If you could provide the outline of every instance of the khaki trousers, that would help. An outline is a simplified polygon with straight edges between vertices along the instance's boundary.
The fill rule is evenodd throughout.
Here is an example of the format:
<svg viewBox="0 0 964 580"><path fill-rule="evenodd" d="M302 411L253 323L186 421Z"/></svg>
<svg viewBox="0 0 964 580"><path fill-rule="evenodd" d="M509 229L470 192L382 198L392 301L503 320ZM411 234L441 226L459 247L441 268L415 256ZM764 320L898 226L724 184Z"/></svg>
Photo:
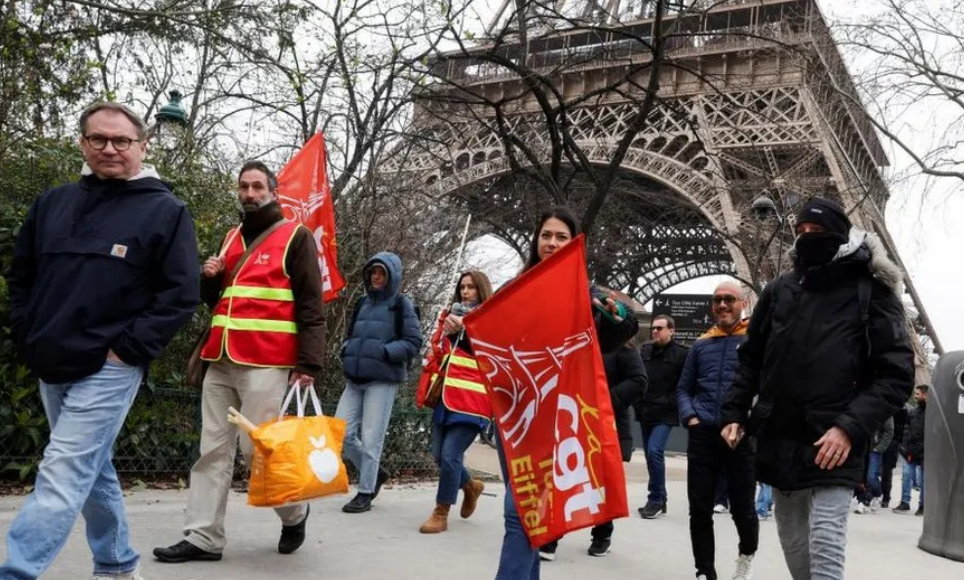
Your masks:
<svg viewBox="0 0 964 580"><path fill-rule="evenodd" d="M208 552L221 553L226 543L224 523L227 500L231 485L235 457L239 439L239 428L227 421L228 408L232 406L256 425L277 417L286 391L289 369L248 367L223 360L211 364L204 378L202 389L202 427L199 458L191 469L189 496L184 531L187 541L199 548ZM285 526L299 524L306 516L306 503L274 509ZM240 439L241 449L245 461L249 466L254 443L242 431Z"/></svg>

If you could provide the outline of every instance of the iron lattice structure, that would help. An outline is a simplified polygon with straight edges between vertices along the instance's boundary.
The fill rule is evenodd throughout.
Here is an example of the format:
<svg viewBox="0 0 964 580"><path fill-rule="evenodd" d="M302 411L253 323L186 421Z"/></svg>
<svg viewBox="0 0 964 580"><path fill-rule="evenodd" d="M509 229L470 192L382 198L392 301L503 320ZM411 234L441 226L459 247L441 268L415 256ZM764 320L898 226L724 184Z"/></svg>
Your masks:
<svg viewBox="0 0 964 580"><path fill-rule="evenodd" d="M607 168L630 138L592 238L592 268L596 281L624 290L642 303L677 283L703 276L728 272L758 287L789 266L785 251L792 240L792 217L807 198L816 195L837 199L850 213L855 224L880 236L896 262L903 267L883 218L889 193L879 169L888 162L815 0L765 0L669 1L657 15L656 0L558 1L506 0L486 31L490 38L469 48L439 56L430 66L436 82L419 92L411 133L418 143L382 162L380 174L482 218L487 229L524 253L536 206L543 209L550 201L537 174L526 170L541 165L561 168L555 174L570 205L577 207L591 199L600 179L585 167ZM924 344L940 354L941 347L911 280L905 275L909 323L918 338L919 368L927 369ZM565 130L547 126L546 106L531 89L534 81L550 84L557 111L564 109ZM641 125L637 121L651 86L657 86L656 103ZM656 74L659 85L646 84Z"/></svg>

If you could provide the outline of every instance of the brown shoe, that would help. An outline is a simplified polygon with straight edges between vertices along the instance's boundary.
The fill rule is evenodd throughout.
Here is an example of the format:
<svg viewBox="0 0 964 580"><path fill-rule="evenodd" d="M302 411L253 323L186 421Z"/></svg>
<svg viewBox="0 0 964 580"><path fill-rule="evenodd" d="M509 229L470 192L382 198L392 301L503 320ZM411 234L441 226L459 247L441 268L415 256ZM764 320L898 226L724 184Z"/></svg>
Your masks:
<svg viewBox="0 0 964 580"><path fill-rule="evenodd" d="M485 484L479 480L471 479L462 489L464 496L460 511L461 518L465 519L470 517L476 509L478 500L485 488Z"/></svg>
<svg viewBox="0 0 964 580"><path fill-rule="evenodd" d="M447 523L450 505L446 504L438 503L428 520L420 527L419 532L425 534L436 534L447 530Z"/></svg>

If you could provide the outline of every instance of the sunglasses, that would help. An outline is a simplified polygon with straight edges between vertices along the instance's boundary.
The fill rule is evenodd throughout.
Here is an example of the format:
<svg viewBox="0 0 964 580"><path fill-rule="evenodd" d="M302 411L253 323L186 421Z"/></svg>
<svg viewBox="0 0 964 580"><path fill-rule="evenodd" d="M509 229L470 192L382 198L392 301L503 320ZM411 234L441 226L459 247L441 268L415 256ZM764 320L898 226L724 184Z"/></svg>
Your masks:
<svg viewBox="0 0 964 580"><path fill-rule="evenodd" d="M714 305L719 305L723 303L728 305L732 305L739 300L737 297L730 295L723 295L721 296L714 296L712 300Z"/></svg>
<svg viewBox="0 0 964 580"><path fill-rule="evenodd" d="M651 331L661 331L667 328L668 327L662 326L653 326L651 329Z"/></svg>

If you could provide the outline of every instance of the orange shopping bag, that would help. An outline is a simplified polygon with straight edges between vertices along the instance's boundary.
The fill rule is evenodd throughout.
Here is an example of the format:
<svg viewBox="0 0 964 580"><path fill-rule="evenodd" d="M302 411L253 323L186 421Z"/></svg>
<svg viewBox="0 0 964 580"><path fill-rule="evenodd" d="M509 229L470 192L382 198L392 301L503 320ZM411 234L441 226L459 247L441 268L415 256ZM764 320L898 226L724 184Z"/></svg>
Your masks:
<svg viewBox="0 0 964 580"><path fill-rule="evenodd" d="M341 457L346 424L343 419L324 416L314 386L307 386L305 395L296 384L289 389L281 408L279 420L264 423L249 433L254 445L248 494L248 505L263 507L277 507L337 493L348 493L348 479L346 469ZM286 417L285 413L294 396L298 415ZM309 396L317 416L305 416Z"/></svg>

